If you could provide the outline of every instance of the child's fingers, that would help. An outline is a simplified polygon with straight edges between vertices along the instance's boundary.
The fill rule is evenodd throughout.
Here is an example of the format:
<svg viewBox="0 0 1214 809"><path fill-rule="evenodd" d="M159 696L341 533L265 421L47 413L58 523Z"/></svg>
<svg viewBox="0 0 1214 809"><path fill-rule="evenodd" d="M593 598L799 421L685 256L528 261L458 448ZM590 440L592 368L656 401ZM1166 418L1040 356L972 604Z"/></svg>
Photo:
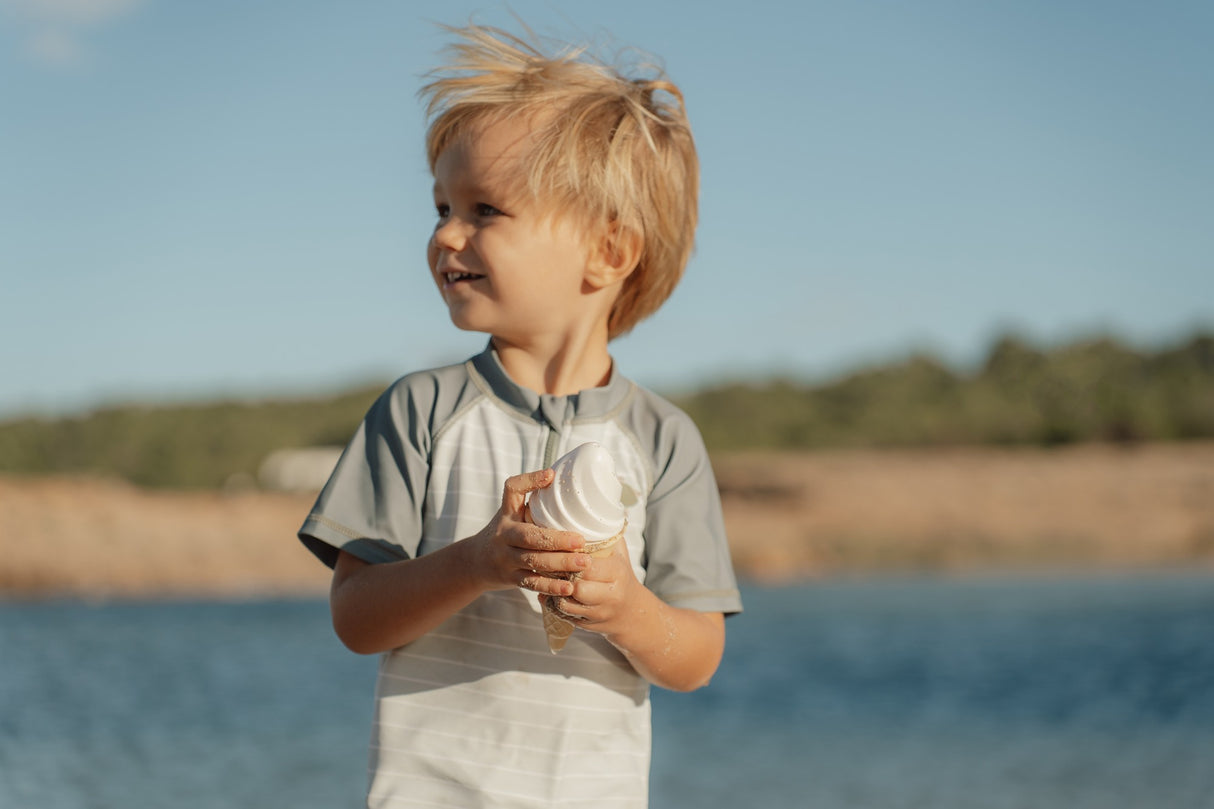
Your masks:
<svg viewBox="0 0 1214 809"><path fill-rule="evenodd" d="M620 541L607 556L590 557L590 562L583 575L583 579L590 581L611 582L625 578L632 574L630 569L631 565L627 552L625 544Z"/></svg>
<svg viewBox="0 0 1214 809"><path fill-rule="evenodd" d="M585 540L581 535L576 533L543 528L527 522L511 539L511 544L525 552L564 552L580 550L585 544Z"/></svg>
<svg viewBox="0 0 1214 809"><path fill-rule="evenodd" d="M542 574L571 573L581 573L590 566L591 560L589 556L581 553L560 552L525 551L520 554L519 561L519 569Z"/></svg>
<svg viewBox="0 0 1214 809"><path fill-rule="evenodd" d="M573 586L572 591L569 595L561 596L556 599L557 608L572 618L585 622L588 626L597 624L609 619L618 612L621 607L619 589L611 583L589 581L579 579L572 582Z"/></svg>
<svg viewBox="0 0 1214 809"><path fill-rule="evenodd" d="M556 611L569 619L580 622L584 625L594 622L590 619L596 612L594 607L581 602L571 595L552 594L547 600Z"/></svg>
<svg viewBox="0 0 1214 809"><path fill-rule="evenodd" d="M551 483L553 472L551 468L512 476L505 481L502 501L503 505L509 513L521 513L528 493L547 486Z"/></svg>
<svg viewBox="0 0 1214 809"><path fill-rule="evenodd" d="M542 596L559 597L566 597L571 595L573 591L573 583L565 579L554 578L529 571L522 571L518 584L522 587L534 591Z"/></svg>
<svg viewBox="0 0 1214 809"><path fill-rule="evenodd" d="M583 608L596 606L612 594L610 585L602 582L589 581L583 580L574 581L573 591L570 595L571 601Z"/></svg>

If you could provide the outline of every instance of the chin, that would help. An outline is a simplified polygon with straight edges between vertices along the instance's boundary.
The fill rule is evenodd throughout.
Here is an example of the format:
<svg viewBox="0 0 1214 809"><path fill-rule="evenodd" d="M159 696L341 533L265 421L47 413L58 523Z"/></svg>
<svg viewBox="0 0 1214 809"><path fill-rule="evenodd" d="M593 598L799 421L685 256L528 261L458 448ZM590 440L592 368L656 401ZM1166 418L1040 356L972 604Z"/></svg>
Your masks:
<svg viewBox="0 0 1214 809"><path fill-rule="evenodd" d="M467 325L453 320L453 324L461 331L488 334L493 334L489 329L479 327L472 325Z"/></svg>
<svg viewBox="0 0 1214 809"><path fill-rule="evenodd" d="M449 309L449 317L453 325L458 329L462 331L488 333L492 330L486 325L475 318L469 317L466 314L454 309Z"/></svg>

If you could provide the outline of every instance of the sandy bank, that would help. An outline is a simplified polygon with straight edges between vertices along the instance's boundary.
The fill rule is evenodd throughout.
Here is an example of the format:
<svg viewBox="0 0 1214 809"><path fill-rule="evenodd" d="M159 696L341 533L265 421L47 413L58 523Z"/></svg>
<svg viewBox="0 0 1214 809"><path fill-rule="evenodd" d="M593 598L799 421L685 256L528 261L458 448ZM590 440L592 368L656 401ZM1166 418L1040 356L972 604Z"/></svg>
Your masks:
<svg viewBox="0 0 1214 809"><path fill-rule="evenodd" d="M70 594L88 597L186 595L237 597L264 594L308 594L325 592L327 572L293 536L314 497L257 492L199 493L149 491L113 480L51 478L35 479L0 478L0 592L10 594Z"/></svg>
<svg viewBox="0 0 1214 809"><path fill-rule="evenodd" d="M736 563L741 575L766 580L893 570L1214 565L1214 443L1132 447L1081 447L1050 451L976 449L728 455L714 458ZM326 592L328 573L293 537L313 497L261 492L211 493L155 492L108 480L0 478L0 594L12 596L67 594L88 597L311 595Z"/></svg>
<svg viewBox="0 0 1214 809"><path fill-rule="evenodd" d="M1214 443L1127 447L1085 446L1055 450L971 448L967 449L731 456L716 465L737 568L766 579L888 570L949 570L1214 566Z"/></svg>

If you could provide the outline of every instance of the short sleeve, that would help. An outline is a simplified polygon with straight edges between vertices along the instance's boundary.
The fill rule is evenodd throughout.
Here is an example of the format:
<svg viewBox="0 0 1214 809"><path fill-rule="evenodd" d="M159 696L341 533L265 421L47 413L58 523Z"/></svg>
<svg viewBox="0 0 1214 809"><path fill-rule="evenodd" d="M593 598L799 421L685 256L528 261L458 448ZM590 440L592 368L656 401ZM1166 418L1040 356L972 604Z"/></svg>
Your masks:
<svg viewBox="0 0 1214 809"><path fill-rule="evenodd" d="M422 531L422 509L427 476L426 434L417 429L416 401L407 387L399 383L388 390L372 406L341 457L297 536L325 565L334 566L341 549L369 563L391 562L416 556Z"/></svg>
<svg viewBox="0 0 1214 809"><path fill-rule="evenodd" d="M732 565L717 486L708 455L698 431L688 417L678 411L674 416L663 418L657 439L655 482L646 506L646 586L663 600L675 606L706 612L738 613L743 609Z"/></svg>

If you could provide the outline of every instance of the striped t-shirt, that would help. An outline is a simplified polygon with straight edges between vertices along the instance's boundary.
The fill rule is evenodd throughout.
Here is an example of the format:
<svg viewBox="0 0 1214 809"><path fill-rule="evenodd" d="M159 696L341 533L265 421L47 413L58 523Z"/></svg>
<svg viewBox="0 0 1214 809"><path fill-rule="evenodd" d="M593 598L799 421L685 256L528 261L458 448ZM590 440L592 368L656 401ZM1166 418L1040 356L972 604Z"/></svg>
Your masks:
<svg viewBox="0 0 1214 809"><path fill-rule="evenodd" d="M557 457L583 442L597 441L611 453L628 497L627 547L637 577L666 603L700 611L732 613L742 609L726 544L715 480L698 431L680 410L614 372L607 385L568 396L540 395L513 383L490 348L465 363L405 376L374 403L300 530L300 539L331 567L340 548L372 564L412 558L477 533L497 513L506 477L548 467ZM535 593L520 589L488 592L422 638L381 656L371 750L369 807L644 807L647 803L651 731L648 685L613 646L597 634L577 630L559 656L549 652Z"/></svg>

